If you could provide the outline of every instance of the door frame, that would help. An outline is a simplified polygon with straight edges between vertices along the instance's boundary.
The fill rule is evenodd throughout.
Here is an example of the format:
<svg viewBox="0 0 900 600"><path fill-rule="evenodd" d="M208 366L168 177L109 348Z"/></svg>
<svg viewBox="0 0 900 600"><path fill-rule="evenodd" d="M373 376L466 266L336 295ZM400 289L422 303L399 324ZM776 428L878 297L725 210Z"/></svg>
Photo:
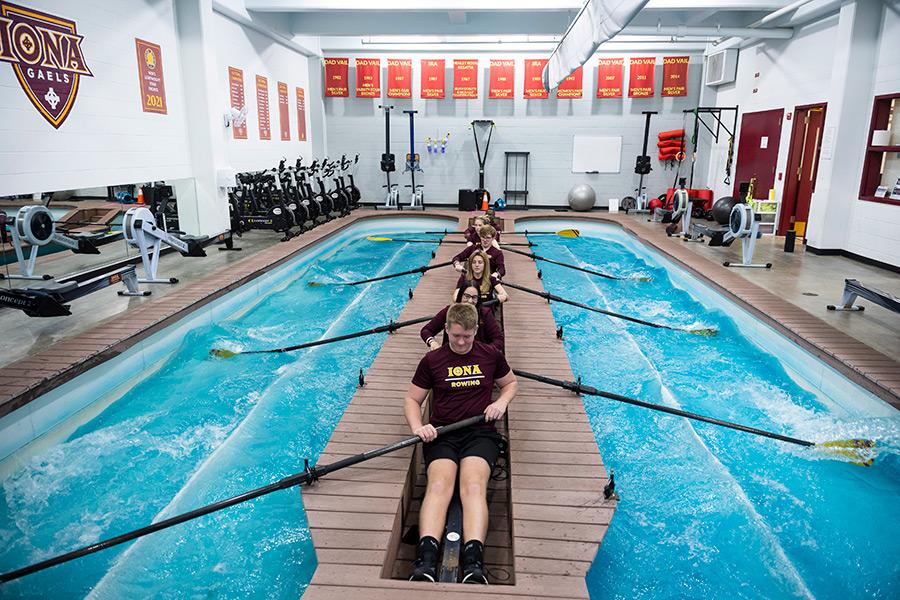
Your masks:
<svg viewBox="0 0 900 600"><path fill-rule="evenodd" d="M791 176L800 166L802 153L795 143L799 122L796 115L800 111L806 111L816 108L821 108L823 112L823 129L824 127L824 120L827 115L827 101L795 106L793 112L793 124L791 129L789 149L785 171L785 183L779 208L779 215L776 230L776 235L784 235L790 227L790 217L787 212L796 212L796 198L798 190L797 180ZM821 159L820 155L814 166L814 182L817 176L818 164ZM787 211L787 201L790 197L792 202L791 210Z"/></svg>

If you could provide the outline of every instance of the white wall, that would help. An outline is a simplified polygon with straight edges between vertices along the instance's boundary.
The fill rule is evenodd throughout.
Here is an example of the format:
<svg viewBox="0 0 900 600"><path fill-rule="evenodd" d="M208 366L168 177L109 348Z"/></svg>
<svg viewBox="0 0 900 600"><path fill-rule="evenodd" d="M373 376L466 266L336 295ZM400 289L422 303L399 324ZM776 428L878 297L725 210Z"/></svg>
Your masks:
<svg viewBox="0 0 900 600"><path fill-rule="evenodd" d="M68 119L56 130L41 117L21 88L9 63L0 64L0 196L188 177L190 172L178 51L175 41L172 0L118 0L114 2L73 3L66 0L43 0L26 4L46 12L75 20L78 34L84 36L82 48L86 62L94 76L81 78L78 94ZM160 44L162 51L168 115L142 112L134 37Z"/></svg>
<svg viewBox="0 0 900 600"><path fill-rule="evenodd" d="M768 40L740 49L736 79L733 83L707 89L703 102L720 106L739 106L741 114L783 108L786 114L793 111L794 106L825 102L828 96L834 48L834 33L839 18L835 14L820 21L797 29L792 39L784 40ZM722 178L716 174L723 172L727 151L727 140L717 146L709 163L710 179L714 184L715 197L733 194L733 185L725 185ZM776 173L783 174L785 170L793 121L785 120L782 125ZM776 195L780 200L785 180L776 177ZM739 134L735 142L735 165L740 159L737 151ZM740 131L740 116L737 125Z"/></svg>
<svg viewBox="0 0 900 600"><path fill-rule="evenodd" d="M214 19L214 38L219 71L217 95L221 103L221 112L225 113L230 105L228 66L243 69L245 103L247 107L247 139L235 140L230 130L225 135L226 155L229 166L238 171L257 170L275 166L283 156L292 162L301 154L308 162L311 156L312 135L310 113L315 104L309 101L311 94L321 95L320 89L311 90L307 57L265 36L239 24L217 13ZM259 136L255 75L262 75L268 78L271 140L261 140ZM289 115L291 127L291 141L281 141L277 84L280 80L288 85ZM299 142L298 135L295 87L303 87L306 95L306 121L307 141Z"/></svg>
<svg viewBox="0 0 900 600"><path fill-rule="evenodd" d="M606 206L608 198L632 194L639 177L633 173L635 156L640 154L644 127L643 109L660 111L651 122L649 151L654 171L644 179L650 195L656 196L672 185L674 172L665 170L656 158L656 133L682 127L682 109L695 107L699 97L701 56L694 54L689 69L688 97L660 98L663 52L642 52L640 56L657 55L656 97L649 99L627 99L627 53L625 72L625 99L596 99L596 57L585 66L582 99L555 99L555 92L546 100L523 100L524 58L534 58L542 53L468 53L456 55L393 52L389 54L371 53L358 56L382 58L382 100L355 98L355 53L328 51L325 55L350 57L350 98L324 98L328 155L361 154L357 181L365 201L380 201L386 176L379 169L380 156L384 151L384 116L377 106L387 98L387 58L413 58L413 99L392 99L391 151L397 156L397 169L391 181L409 184L409 174L402 174L405 156L409 151L408 117L401 110L418 109L415 122L416 151L420 154L424 173L416 174L416 183L424 183L426 203L456 204L459 188L477 188L478 168L473 136L468 124L475 119L492 119L496 123L486 164L486 187L494 197L503 195L505 151L529 151L529 205L566 205L568 190L577 183L590 183L598 194L597 206ZM623 137L620 174L572 174L572 139L574 134L619 135ZM515 58L515 100L487 99L488 73L490 58ZM453 58L479 58L479 98L475 100L452 100ZM445 100L420 100L420 58L446 58ZM424 138L441 136L451 133L447 154L428 155ZM701 187L706 184L705 152L699 154L694 187ZM685 55L685 51L672 51L670 55Z"/></svg>
<svg viewBox="0 0 900 600"><path fill-rule="evenodd" d="M900 267L900 206L856 200L853 207L846 246L848 251ZM895 2L884 6L877 59L874 75L872 96L900 92L900 3ZM885 184L892 185L900 175L898 168L900 153L891 154L885 168L886 178L891 177ZM895 115L895 131L900 131L900 115ZM861 178L861 165L855 176ZM871 111L871 106L866 108L868 115Z"/></svg>
<svg viewBox="0 0 900 600"><path fill-rule="evenodd" d="M851 50L849 45L841 46L840 13L836 12L798 28L790 40L766 40L741 49L736 82L704 91L704 104L740 105L741 113L780 108L792 113L795 106L823 102L829 103L825 127L835 127L853 120L852 131L837 131L836 140L866 136L874 95L900 92L900 2L861 2L862 12L853 10L853 1L845 2L844 18L864 19L872 7L881 14L879 36L851 36L854 46L877 44L876 58L863 64L854 64L843 74L834 66ZM849 160L820 160L816 192L813 196L809 227L810 245L822 250L843 250L900 267L900 207L858 200L857 193L862 174L865 141L853 140ZM793 121L784 121L776 172L784 175ZM709 166L711 174L720 169L725 160L726 146L722 145L714 151ZM852 92L863 89L860 99L847 106L843 95L848 89ZM712 176L717 195L730 193L730 188ZM776 195L781 198L785 181L776 179ZM844 31L854 31L852 22L844 25Z"/></svg>

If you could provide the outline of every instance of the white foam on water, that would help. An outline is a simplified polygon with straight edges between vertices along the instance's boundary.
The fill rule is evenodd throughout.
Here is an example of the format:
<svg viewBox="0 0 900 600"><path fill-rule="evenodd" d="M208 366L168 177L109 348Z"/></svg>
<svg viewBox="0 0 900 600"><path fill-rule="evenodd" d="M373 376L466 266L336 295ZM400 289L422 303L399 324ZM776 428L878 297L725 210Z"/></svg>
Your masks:
<svg viewBox="0 0 900 600"><path fill-rule="evenodd" d="M170 501L150 522L155 523L170 517L195 482L199 481L203 474L229 446L232 440L240 439L242 433L263 405L270 394L264 393L254 407L247 413L242 421L218 447L198 466L175 496ZM114 562L87 596L88 599L111 598L120 597L115 589L111 589L120 571L124 569L127 561L136 551L146 545L147 537L137 540L116 558ZM365 285L349 304L345 307L319 339L330 337L331 333L342 320L363 298L376 282ZM383 275L409 244L402 244L399 248L378 272L376 276ZM275 388L279 381L292 376L293 370L283 369L279 371L279 378L270 384L269 389ZM303 363L299 362L292 363L303 369Z"/></svg>
<svg viewBox="0 0 900 600"><path fill-rule="evenodd" d="M683 419L684 424L697 444L703 449L722 476L729 484L739 502L745 507L752 521L759 529L761 537L771 550L778 565L783 568L784 572L772 571L773 575L780 577L786 576L799 595L811 599L815 597L801 575L785 552L773 530L756 509L749 497L737 480L700 437L690 420ZM647 356L624 324L619 323L618 327L621 332L621 338L627 341L644 361L660 387L662 398L665 404L678 409L682 408L669 388L663 383L662 376ZM588 274L583 274L604 304L608 305L605 295ZM700 548L691 546L691 552L697 552ZM577 256L571 255L577 261Z"/></svg>

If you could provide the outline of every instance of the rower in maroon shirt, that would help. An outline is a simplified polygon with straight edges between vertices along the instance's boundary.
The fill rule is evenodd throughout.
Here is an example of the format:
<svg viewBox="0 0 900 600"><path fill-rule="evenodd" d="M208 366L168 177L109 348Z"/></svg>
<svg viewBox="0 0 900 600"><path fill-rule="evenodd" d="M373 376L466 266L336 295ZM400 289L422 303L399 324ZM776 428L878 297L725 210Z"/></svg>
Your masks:
<svg viewBox="0 0 900 600"><path fill-rule="evenodd" d="M496 347L502 352L504 348L504 335L491 309L482 305L479 291L474 282L464 282L456 291L455 301L474 305L478 309L479 317L476 336L477 341ZM434 318L421 329L420 334L422 339L432 351L449 344L449 338L445 333L442 344L438 342L436 338L445 329L447 313L451 306L447 306L436 314Z"/></svg>
<svg viewBox="0 0 900 600"><path fill-rule="evenodd" d="M505 268L504 259L502 251L493 246L496 232L493 226L485 225L480 232L480 245L467 246L465 249L453 258L453 265L456 270L462 272L465 267L464 263L474 251L481 249L489 256L490 262L491 276L498 282L505 274Z"/></svg>
<svg viewBox="0 0 900 600"><path fill-rule="evenodd" d="M466 263L465 270L460 276L456 285L457 290L468 281L473 282L478 288L482 302L486 302L495 296L501 304L508 300L508 295L498 279L490 277L490 258L484 251L479 249L472 252ZM455 299L456 289L451 299Z"/></svg>
<svg viewBox="0 0 900 600"><path fill-rule="evenodd" d="M473 219L473 226L468 227L464 232L464 235L467 245L478 245L480 237L480 231L485 225L492 224L490 218L486 216L478 216ZM500 238L500 233L498 230L495 235L495 247L499 248Z"/></svg>
<svg viewBox="0 0 900 600"><path fill-rule="evenodd" d="M447 510L453 496L458 470L460 498L463 508L463 532L465 543L462 554L463 583L487 583L483 563L484 542L488 525L487 485L493 467L499 455L498 434L491 422L502 418L517 389L516 378L500 351L475 340L478 320L477 310L472 304L453 304L448 311L445 331L450 343L426 354L421 360L405 397L404 412L412 432L424 441L427 483L419 518L420 539L411 581L435 581L439 544L445 524ZM484 413L488 423L438 437L435 427ZM432 395L430 423L423 424L421 407L430 391ZM494 383L501 389L498 400L491 402Z"/></svg>

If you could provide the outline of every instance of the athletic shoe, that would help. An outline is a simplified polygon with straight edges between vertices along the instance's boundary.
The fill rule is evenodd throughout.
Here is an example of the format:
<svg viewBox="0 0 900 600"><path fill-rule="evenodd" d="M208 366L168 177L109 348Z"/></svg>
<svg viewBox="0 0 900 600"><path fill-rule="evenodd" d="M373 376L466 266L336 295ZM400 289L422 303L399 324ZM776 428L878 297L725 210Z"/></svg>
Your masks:
<svg viewBox="0 0 900 600"><path fill-rule="evenodd" d="M414 568L409 580L412 581L424 581L435 582L436 578L437 558L439 549L438 542L434 537L428 536L421 538L417 547L417 556L414 562Z"/></svg>
<svg viewBox="0 0 900 600"><path fill-rule="evenodd" d="M483 543L477 540L470 540L465 545L463 549L463 574L462 583L487 585L488 581L484 572L483 559Z"/></svg>

